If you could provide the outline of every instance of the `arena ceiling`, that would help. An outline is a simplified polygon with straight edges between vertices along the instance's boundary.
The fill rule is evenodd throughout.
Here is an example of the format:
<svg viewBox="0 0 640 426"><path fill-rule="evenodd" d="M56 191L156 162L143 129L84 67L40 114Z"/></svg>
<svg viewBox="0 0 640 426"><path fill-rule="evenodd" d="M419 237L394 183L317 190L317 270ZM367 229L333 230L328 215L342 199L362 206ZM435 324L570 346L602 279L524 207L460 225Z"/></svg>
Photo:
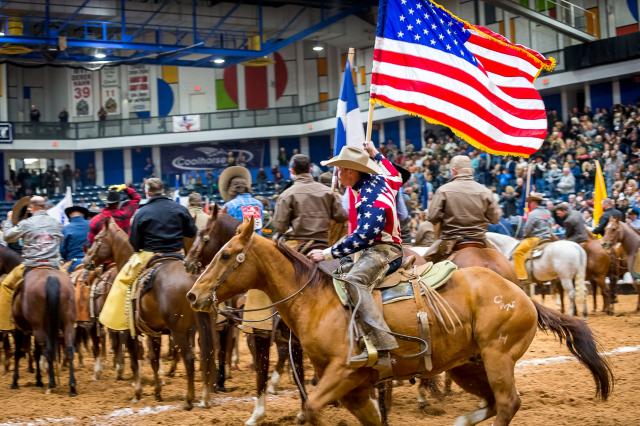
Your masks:
<svg viewBox="0 0 640 426"><path fill-rule="evenodd" d="M345 48L349 46L360 47L372 43L377 0L344 0L340 1L302 0L285 1L273 0L250 0L234 2L199 0L11 0L0 2L0 62L31 66L54 65L98 69L104 66L140 63L204 67L223 67L264 57L293 43L302 40ZM348 28L350 37L344 37Z"/></svg>

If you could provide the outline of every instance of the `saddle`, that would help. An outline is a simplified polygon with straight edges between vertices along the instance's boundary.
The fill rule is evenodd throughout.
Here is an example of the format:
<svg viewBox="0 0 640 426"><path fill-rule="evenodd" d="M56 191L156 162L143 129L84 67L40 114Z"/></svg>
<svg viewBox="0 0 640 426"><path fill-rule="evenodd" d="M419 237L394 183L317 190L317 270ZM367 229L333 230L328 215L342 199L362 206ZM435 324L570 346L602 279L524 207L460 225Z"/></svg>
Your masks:
<svg viewBox="0 0 640 426"><path fill-rule="evenodd" d="M541 257L544 253L545 247L554 241L547 239L545 239L540 242L537 246L532 249L528 259L535 259Z"/></svg>
<svg viewBox="0 0 640 426"><path fill-rule="evenodd" d="M132 285L130 295L131 301L131 305L133 324L131 328L141 332L151 337L159 337L169 332L157 332L147 325L140 315L141 310L140 305L142 297L152 289L155 278L161 266L171 261L184 261L184 255L178 251L173 253L156 253L148 262L146 266Z"/></svg>
<svg viewBox="0 0 640 426"><path fill-rule="evenodd" d="M415 256L409 256L397 271L387 276L382 282L377 285L373 292L374 297L384 314L384 306L413 298L420 337L428 345L423 356L424 365L427 371L432 371L430 325L437 320L448 332L455 332L457 326L456 323L461 324L460 320L448 303L438 294L436 290L444 287L452 275L458 268L454 263L447 260L435 264L430 262L420 266L414 266ZM342 304L349 310L352 305L346 288L349 284L342 281L340 276L333 275L333 284L336 292ZM432 318L430 322L430 313Z"/></svg>
<svg viewBox="0 0 640 426"><path fill-rule="evenodd" d="M446 240L438 239L429 247L423 256L427 261L438 262L445 260L453 253L460 250L471 247L480 248L488 248L487 243L483 240L479 240L465 239L461 237L451 240Z"/></svg>

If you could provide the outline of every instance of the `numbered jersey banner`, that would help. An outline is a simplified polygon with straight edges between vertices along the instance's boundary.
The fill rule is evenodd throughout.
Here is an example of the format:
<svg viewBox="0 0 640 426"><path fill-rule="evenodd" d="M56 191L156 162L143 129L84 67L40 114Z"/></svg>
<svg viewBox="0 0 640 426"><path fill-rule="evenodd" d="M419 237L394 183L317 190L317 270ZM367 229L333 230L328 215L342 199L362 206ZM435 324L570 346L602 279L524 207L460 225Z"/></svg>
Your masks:
<svg viewBox="0 0 640 426"><path fill-rule="evenodd" d="M181 132L200 131L201 129L200 115L186 115L182 116L172 116L173 124L173 132Z"/></svg>
<svg viewBox="0 0 640 426"><path fill-rule="evenodd" d="M117 115L121 113L120 106L120 87L103 87L101 93L101 99L102 105L105 109L108 115Z"/></svg>
<svg viewBox="0 0 640 426"><path fill-rule="evenodd" d="M149 67L146 65L133 65L128 67L128 86L130 106L130 111L137 112L150 111L151 107L150 84L150 76Z"/></svg>
<svg viewBox="0 0 640 426"><path fill-rule="evenodd" d="M93 72L82 69L73 69L71 72L71 94L73 105L72 114L77 117L88 117L93 115Z"/></svg>

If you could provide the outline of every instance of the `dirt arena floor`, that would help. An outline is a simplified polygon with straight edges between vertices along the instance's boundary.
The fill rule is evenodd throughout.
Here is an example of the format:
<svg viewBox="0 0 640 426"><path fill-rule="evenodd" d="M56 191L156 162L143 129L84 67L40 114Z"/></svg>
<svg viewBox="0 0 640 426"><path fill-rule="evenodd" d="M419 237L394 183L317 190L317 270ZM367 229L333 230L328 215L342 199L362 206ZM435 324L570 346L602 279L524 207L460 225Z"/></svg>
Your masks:
<svg viewBox="0 0 640 426"><path fill-rule="evenodd" d="M180 409L185 389L184 371L180 368L175 378L164 378L163 402L156 402L153 398L150 367L146 361L143 370L144 397L139 403L130 403L133 390L129 381L116 381L110 361L101 381L91 381L93 361L89 359L77 374L79 396L71 398L66 395L67 379L63 371L63 385L50 395L44 395L43 390L34 386L34 376L27 373L24 362L20 390L9 390L11 375L0 375L0 425L36 425L54 423L91 425L180 425L196 424L241 425L250 415L253 407L254 379L247 348L242 342L240 368L227 383L232 392L213 395L211 409L195 407L190 413ZM609 356L616 378L613 396L606 403L595 400L593 382L588 372L573 359L566 358L569 352L549 335L538 332L532 346L520 362L516 372L518 388L522 397L522 406L512 423L518 425L640 425L640 407L637 402L640 391L640 316L634 313L637 296L620 296L616 316L609 317L599 313L591 316L588 321ZM451 425L456 417L477 407L478 399L464 393L454 385L453 394L442 401L433 401L427 410L419 409L416 400L416 387L407 385L394 388L394 405L390 420L393 425L419 424ZM292 425L300 403L289 372L283 378L278 395L268 397L265 425ZM322 415L323 425L353 425L358 423L345 409L331 407L324 410ZM196 392L200 395L200 382L196 381ZM164 360L164 370L168 370L168 362ZM307 371L307 380L311 375L310 367ZM490 425L490 419L482 424ZM548 298L547 305L553 306Z"/></svg>

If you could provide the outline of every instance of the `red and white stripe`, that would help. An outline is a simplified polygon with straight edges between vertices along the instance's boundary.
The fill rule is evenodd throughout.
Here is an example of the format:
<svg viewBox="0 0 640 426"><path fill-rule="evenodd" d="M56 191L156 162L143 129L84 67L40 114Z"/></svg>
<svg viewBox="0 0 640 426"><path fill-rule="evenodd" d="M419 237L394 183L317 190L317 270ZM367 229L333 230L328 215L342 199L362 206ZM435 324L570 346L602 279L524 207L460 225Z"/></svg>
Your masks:
<svg viewBox="0 0 640 426"><path fill-rule="evenodd" d="M430 121L444 124L473 145L493 153L504 154L530 155L539 149L547 134L547 124L545 108L540 96L533 83L541 68L549 63L540 55L521 46L511 45L486 29L472 26L472 34L464 46L476 57L481 66L476 66L454 55L429 47L417 44L378 37L375 44L371 92L371 99L423 117ZM489 36L480 35L481 31Z"/></svg>

